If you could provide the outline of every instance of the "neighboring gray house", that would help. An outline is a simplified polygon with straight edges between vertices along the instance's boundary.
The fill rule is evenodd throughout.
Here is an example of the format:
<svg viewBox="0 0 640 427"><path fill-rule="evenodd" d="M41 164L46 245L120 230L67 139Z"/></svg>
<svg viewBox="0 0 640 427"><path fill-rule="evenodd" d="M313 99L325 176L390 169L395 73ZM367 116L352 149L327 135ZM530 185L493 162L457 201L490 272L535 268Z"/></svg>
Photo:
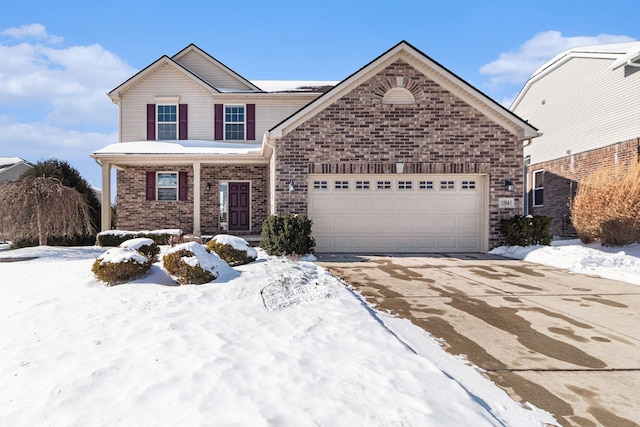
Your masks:
<svg viewBox="0 0 640 427"><path fill-rule="evenodd" d="M24 173L34 167L30 163L23 159L18 157L0 157L0 184L10 181L17 180Z"/></svg>
<svg viewBox="0 0 640 427"><path fill-rule="evenodd" d="M571 236L575 234L570 218L571 204L577 190L579 181L601 167L612 168L625 165L638 160L640 149L640 42L588 46L570 49L557 55L534 72L509 109L535 125L543 134L524 148L528 197L528 213L552 216L552 231L557 236Z"/></svg>
<svg viewBox="0 0 640 427"><path fill-rule="evenodd" d="M263 220L270 214L297 213L310 215L319 252L484 252L500 244L499 219L523 213L523 183L522 170L523 142L536 137L538 130L411 45L403 40L334 86L307 84L294 91L268 90L261 83L249 81L192 44L171 58L165 55L109 93L111 100L119 106L119 141L90 154L102 165L102 225L109 225L112 168L117 170L118 229L180 228L197 236L224 232L242 235L259 234Z"/></svg>

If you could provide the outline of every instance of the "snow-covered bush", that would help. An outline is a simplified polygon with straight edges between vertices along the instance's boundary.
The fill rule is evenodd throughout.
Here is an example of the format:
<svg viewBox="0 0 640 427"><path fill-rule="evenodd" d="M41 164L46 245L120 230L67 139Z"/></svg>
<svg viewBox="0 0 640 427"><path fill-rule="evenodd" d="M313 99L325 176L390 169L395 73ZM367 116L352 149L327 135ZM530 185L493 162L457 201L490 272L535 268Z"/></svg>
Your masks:
<svg viewBox="0 0 640 427"><path fill-rule="evenodd" d="M125 282L139 278L147 274L152 265L152 261L134 249L117 247L109 250L96 259L92 267L92 271L97 278L102 281L107 283L107 285L112 285Z"/></svg>
<svg viewBox="0 0 640 427"><path fill-rule="evenodd" d="M121 243L118 247L124 248L128 248L136 250L149 259L152 263L158 261L158 257L160 250L159 246L151 239L142 237L128 240Z"/></svg>
<svg viewBox="0 0 640 427"><path fill-rule="evenodd" d="M108 230L97 234L96 244L99 246L118 246L124 241L142 237L151 239L158 245L166 245L170 243L175 236L182 236L182 230L176 229L166 229L162 230L157 230L149 231L147 230L141 231Z"/></svg>
<svg viewBox="0 0 640 427"><path fill-rule="evenodd" d="M315 241L311 235L311 231L312 221L306 215L290 214L280 215L272 215L265 220L262 225L262 240L260 245L268 254L277 256L297 254L300 255L314 253Z"/></svg>
<svg viewBox="0 0 640 427"><path fill-rule="evenodd" d="M173 247L167 251L163 258L163 264L168 273L174 277L181 284L201 284L210 282L218 277L220 269L227 264L215 253L209 253L204 246L195 242L188 242Z"/></svg>
<svg viewBox="0 0 640 427"><path fill-rule="evenodd" d="M254 261L257 257L257 253L256 249L250 246L246 240L236 236L222 234L214 236L206 245L207 251L214 252L230 266L236 266L246 264Z"/></svg>

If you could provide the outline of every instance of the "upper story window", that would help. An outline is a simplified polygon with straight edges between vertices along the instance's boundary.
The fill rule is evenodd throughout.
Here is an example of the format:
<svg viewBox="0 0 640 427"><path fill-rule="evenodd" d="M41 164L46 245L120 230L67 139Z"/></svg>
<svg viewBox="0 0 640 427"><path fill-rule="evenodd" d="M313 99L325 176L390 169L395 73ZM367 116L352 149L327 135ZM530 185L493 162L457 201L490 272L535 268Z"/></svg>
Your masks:
<svg viewBox="0 0 640 427"><path fill-rule="evenodd" d="M225 105L225 140L245 140L245 105Z"/></svg>
<svg viewBox="0 0 640 427"><path fill-rule="evenodd" d="M543 206L544 178L544 170L537 170L533 172L533 207L539 207Z"/></svg>
<svg viewBox="0 0 640 427"><path fill-rule="evenodd" d="M178 122L177 105L157 105L157 140L177 140L178 138L177 132Z"/></svg>

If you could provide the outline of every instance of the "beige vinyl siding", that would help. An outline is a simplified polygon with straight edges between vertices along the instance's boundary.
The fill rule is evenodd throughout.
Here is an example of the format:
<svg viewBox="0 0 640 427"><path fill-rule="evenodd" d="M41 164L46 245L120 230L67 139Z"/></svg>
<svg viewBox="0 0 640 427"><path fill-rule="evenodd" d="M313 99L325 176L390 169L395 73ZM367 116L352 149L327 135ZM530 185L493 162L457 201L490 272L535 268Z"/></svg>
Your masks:
<svg viewBox="0 0 640 427"><path fill-rule="evenodd" d="M532 144L525 148L524 155L531 155L531 163L534 164L576 153L592 150L640 136L640 69L622 67L615 70L610 69L613 60L596 58L573 58L533 83L513 112L525 119L531 118L531 124L539 129L544 135L533 140Z"/></svg>
<svg viewBox="0 0 640 427"><path fill-rule="evenodd" d="M217 66L212 61L196 51L190 51L176 61L188 69L211 85L217 88L240 90L248 90L253 89L227 72L223 69Z"/></svg>
<svg viewBox="0 0 640 427"><path fill-rule="evenodd" d="M295 95L287 94L256 94L252 96L245 94L214 94L192 79L166 64L138 83L124 94L121 100L121 142L146 140L146 104L156 104L156 97L180 97L179 103L188 104L188 139L214 140L214 107L215 103L226 104L256 104L256 142L262 142L262 137L265 132L314 99L318 94Z"/></svg>
<svg viewBox="0 0 640 427"><path fill-rule="evenodd" d="M211 94L201 85L168 65L164 65L129 90L121 99L121 133L122 142L146 140L146 104L156 104L155 97L165 97L180 96L179 103L188 104L188 133L189 139L206 139L210 140L214 139L213 122L214 108Z"/></svg>

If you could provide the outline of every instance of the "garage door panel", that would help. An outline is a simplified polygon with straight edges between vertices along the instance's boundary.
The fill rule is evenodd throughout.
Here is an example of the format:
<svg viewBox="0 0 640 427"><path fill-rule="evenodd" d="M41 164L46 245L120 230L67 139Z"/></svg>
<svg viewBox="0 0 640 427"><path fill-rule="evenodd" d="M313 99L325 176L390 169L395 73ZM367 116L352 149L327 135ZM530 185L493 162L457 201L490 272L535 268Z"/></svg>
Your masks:
<svg viewBox="0 0 640 427"><path fill-rule="evenodd" d="M456 236L438 236L438 240L437 242L438 248L439 250L450 251L455 251L457 248L458 237Z"/></svg>
<svg viewBox="0 0 640 427"><path fill-rule="evenodd" d="M315 180L329 181L327 189L316 189L309 185L308 196L309 215L313 221L313 235L316 240L316 249L320 252L425 251L480 251L482 247L484 196L482 190L483 177L478 175L453 176L419 175L366 175L316 175ZM477 183L475 189L463 189L461 184L464 177ZM356 189L356 180L368 180L372 184L370 189ZM441 181L455 181L454 188L442 189L437 185ZM336 189L333 183L338 180L348 182L348 189ZM390 181L390 189L380 189L374 184L378 181ZM420 181L431 181L436 183L432 189L420 188ZM412 181L412 188L406 188L406 181ZM311 184L314 178L310 176Z"/></svg>
<svg viewBox="0 0 640 427"><path fill-rule="evenodd" d="M459 238L459 249L465 251L474 251L479 245L480 244L479 239L477 236L469 235L471 236L463 236Z"/></svg>
<svg viewBox="0 0 640 427"><path fill-rule="evenodd" d="M479 232L481 229L481 225L478 217L459 217L459 230L465 232Z"/></svg>
<svg viewBox="0 0 640 427"><path fill-rule="evenodd" d="M458 218L454 217L441 217L437 219L438 223L438 228L445 230L457 230L458 228Z"/></svg>
<svg viewBox="0 0 640 427"><path fill-rule="evenodd" d="M419 250L430 251L437 251L437 237L433 235L427 235L425 236L417 236L417 247Z"/></svg>

